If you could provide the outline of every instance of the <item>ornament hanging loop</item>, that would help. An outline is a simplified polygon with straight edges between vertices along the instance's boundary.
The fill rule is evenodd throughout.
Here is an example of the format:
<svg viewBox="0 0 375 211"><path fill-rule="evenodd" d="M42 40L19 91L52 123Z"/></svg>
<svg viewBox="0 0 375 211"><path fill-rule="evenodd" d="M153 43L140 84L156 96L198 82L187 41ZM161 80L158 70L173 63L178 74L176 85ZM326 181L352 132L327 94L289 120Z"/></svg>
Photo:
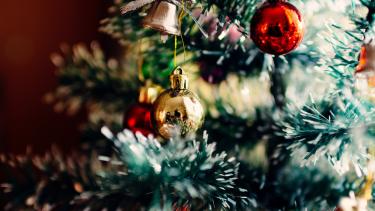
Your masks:
<svg viewBox="0 0 375 211"><path fill-rule="evenodd" d="M180 66L177 66L172 72L170 76L170 81L171 89L175 90L179 90L188 89L188 78L184 71L183 70Z"/></svg>

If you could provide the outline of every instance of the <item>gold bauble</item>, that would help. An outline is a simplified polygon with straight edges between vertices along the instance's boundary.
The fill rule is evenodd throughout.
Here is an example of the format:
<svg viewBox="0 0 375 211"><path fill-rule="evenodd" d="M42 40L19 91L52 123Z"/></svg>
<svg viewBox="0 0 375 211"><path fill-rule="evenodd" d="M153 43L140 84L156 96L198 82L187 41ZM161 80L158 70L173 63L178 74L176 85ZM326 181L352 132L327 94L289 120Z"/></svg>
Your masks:
<svg viewBox="0 0 375 211"><path fill-rule="evenodd" d="M188 79L181 68L177 67L170 76L171 88L160 94L154 103L151 115L153 126L157 133L165 139L169 139L175 137L192 137L198 129L202 126L204 119L204 109L198 97L188 89Z"/></svg>

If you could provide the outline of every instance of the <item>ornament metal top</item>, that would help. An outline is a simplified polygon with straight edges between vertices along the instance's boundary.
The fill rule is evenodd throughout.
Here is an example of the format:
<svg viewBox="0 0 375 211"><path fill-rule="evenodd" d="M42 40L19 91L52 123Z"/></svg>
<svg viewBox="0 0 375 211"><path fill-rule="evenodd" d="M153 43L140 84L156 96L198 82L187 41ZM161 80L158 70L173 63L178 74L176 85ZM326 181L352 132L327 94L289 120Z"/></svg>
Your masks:
<svg viewBox="0 0 375 211"><path fill-rule="evenodd" d="M299 45L303 38L304 32L304 23L301 15L297 8L284 0L267 0L256 12L251 21L251 38L259 49L266 53L277 55L282 55L290 52L296 48Z"/></svg>
<svg viewBox="0 0 375 211"><path fill-rule="evenodd" d="M188 79L181 67L177 67L170 76L170 80L171 88L161 93L154 103L151 116L153 126L157 133L163 138L168 139L175 137L185 137L190 138L195 135L195 133L202 125L204 121L204 109L198 97L188 89Z"/></svg>
<svg viewBox="0 0 375 211"><path fill-rule="evenodd" d="M357 65L354 77L355 77L355 87L359 94L359 95L368 99L371 101L375 102L375 41L371 39L371 41L363 45L361 48L360 56L358 65Z"/></svg>

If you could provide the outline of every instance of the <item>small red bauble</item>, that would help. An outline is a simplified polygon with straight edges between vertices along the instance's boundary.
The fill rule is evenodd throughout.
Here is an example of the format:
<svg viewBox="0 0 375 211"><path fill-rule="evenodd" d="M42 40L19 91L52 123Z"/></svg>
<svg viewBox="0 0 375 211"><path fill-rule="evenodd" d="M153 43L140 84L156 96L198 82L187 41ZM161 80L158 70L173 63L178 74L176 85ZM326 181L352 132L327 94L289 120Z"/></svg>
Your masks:
<svg viewBox="0 0 375 211"><path fill-rule="evenodd" d="M134 105L126 112L126 114L124 118L124 127L131 130L133 132L139 132L146 136L153 133L153 132L150 115L151 115L152 104L139 103Z"/></svg>
<svg viewBox="0 0 375 211"><path fill-rule="evenodd" d="M146 136L153 133L153 129L151 121L151 112L153 105L153 103L163 89L159 86L155 85L150 81L146 81L145 85L140 88L138 103L130 107L127 111L124 116L123 123L124 128L130 129L133 133L139 132Z"/></svg>
<svg viewBox="0 0 375 211"><path fill-rule="evenodd" d="M302 17L297 8L284 0L269 0L260 7L253 16L251 23L251 38L258 48L264 52L275 55L282 55L288 53L297 47L303 39L304 31L304 25Z"/></svg>

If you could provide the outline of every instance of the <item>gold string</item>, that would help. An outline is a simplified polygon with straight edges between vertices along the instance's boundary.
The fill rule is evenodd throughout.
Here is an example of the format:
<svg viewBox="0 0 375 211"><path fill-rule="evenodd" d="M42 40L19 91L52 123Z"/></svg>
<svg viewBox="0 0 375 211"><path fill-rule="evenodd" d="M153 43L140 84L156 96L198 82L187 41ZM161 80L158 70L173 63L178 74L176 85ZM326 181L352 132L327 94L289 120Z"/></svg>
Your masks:
<svg viewBox="0 0 375 211"><path fill-rule="evenodd" d="M182 10L178 17L179 30L181 31L182 19L184 16L185 15L184 10L184 4L185 6L184 0L182 0ZM177 48L178 42L177 37L175 34L174 45L174 65L176 68L177 64ZM183 39L182 32L180 36L182 43L183 47L184 63L186 60L186 53L185 44Z"/></svg>
<svg viewBox="0 0 375 211"><path fill-rule="evenodd" d="M174 39L174 67L178 66L177 65L177 37L175 34Z"/></svg>
<svg viewBox="0 0 375 211"><path fill-rule="evenodd" d="M181 28L182 22L182 18L183 18L185 14L184 11L185 2L186 1L182 0L182 10L179 16L179 20L178 18L179 23L180 31L182 31ZM184 63L186 60L186 53L184 40L182 34L182 32L180 36L182 43L183 47Z"/></svg>

